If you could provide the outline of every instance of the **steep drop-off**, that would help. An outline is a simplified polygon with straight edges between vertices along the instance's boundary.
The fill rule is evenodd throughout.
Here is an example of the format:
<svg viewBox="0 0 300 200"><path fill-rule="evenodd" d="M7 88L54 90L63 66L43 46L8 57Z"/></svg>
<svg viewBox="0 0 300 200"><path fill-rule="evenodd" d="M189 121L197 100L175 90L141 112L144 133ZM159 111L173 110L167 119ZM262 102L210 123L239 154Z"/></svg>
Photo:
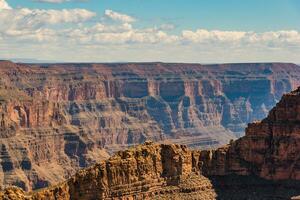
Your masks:
<svg viewBox="0 0 300 200"><path fill-rule="evenodd" d="M216 65L150 63L108 64L45 64L41 65L17 64L3 60L0 65L0 181L2 186L15 185L28 190L41 188L64 180L81 168L89 166L108 157L108 153L150 140L185 144L191 147L211 148L223 145L240 133L248 122L265 117L268 111L277 101L283 93L289 91L299 84L300 76L300 67L293 64L274 63L264 64L238 64Z"/></svg>
<svg viewBox="0 0 300 200"><path fill-rule="evenodd" d="M256 122L249 124L246 130L246 135L227 147L221 148L211 153L214 155L211 159L208 155L206 160L210 160L205 167L210 169L206 174L215 175L226 175L234 173L240 175L255 175L265 179L274 180L300 180L300 87L298 89L290 93L284 95L281 101L270 112L267 118L266 118L260 122Z"/></svg>
<svg viewBox="0 0 300 200"><path fill-rule="evenodd" d="M300 189L300 162L299 158L300 146L300 88L283 96L282 99L263 121L250 124L246 130L246 135L224 147L214 150L189 150L185 145L165 144L155 144L148 142L142 145L119 152L110 158L91 167L80 171L67 181L58 185L35 192L26 194L22 190L15 188L9 188L0 193L0 197L10 199L53 200L60 200L79 199L83 200L104 199L215 199L299 199Z"/></svg>

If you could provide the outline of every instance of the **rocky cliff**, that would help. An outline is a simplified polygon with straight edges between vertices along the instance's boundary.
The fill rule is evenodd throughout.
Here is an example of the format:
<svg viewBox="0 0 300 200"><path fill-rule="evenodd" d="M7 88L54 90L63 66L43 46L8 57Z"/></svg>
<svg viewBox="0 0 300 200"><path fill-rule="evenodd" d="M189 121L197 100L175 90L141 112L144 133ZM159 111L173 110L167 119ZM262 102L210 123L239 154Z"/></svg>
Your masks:
<svg viewBox="0 0 300 200"><path fill-rule="evenodd" d="M87 169L79 171L69 180L61 184L32 193L25 193L21 190L16 188L9 188L1 193L3 199L32 199L36 200L53 199L65 200L72 199L85 199L89 200L96 199L217 199L298 199L300 178L299 158L300 112L300 88L283 96L281 101L270 112L267 118L259 122L249 124L246 130L246 135L238 140L216 150L189 150L185 145L167 144L155 144L148 142L142 145L119 152L107 160L99 163Z"/></svg>
<svg viewBox="0 0 300 200"><path fill-rule="evenodd" d="M289 91L299 84L300 69L298 65L280 63L252 64L203 65L195 64L134 63L120 64L52 64L45 65L17 64L7 61L0 61L0 181L2 186L13 185L21 187L26 190L37 189L62 181L73 174L80 168L89 166L108 157L108 154L123 148L145 142L146 140L161 141L186 144L191 147L211 148L223 145L240 133L248 122L265 117L268 112L284 92Z"/></svg>
<svg viewBox="0 0 300 200"><path fill-rule="evenodd" d="M209 170L205 172L209 175L226 175L230 174L249 175L255 175L265 179L274 180L300 180L300 124L300 87L298 89L290 93L284 95L281 101L270 112L267 118L259 122L256 122L249 124L246 130L246 135L228 146L214 151L208 151L208 153L205 157L206 166L204 168Z"/></svg>
<svg viewBox="0 0 300 200"><path fill-rule="evenodd" d="M196 174L198 170L194 158L194 154L184 146L180 145L171 145L155 144L147 142L145 145L141 145L124 151L120 151L106 161L101 162L87 169L77 172L76 175L67 181L54 187L29 194L27 194L16 188L10 188L1 194L2 198L11 196L10 199L15 199L15 195L19 195L22 200L26 195L30 199L58 199L60 200L75 199L143 199L156 198L170 194L182 192L183 193L195 192L203 190L206 194L203 195L203 199L214 197L215 193L209 180L202 176Z"/></svg>

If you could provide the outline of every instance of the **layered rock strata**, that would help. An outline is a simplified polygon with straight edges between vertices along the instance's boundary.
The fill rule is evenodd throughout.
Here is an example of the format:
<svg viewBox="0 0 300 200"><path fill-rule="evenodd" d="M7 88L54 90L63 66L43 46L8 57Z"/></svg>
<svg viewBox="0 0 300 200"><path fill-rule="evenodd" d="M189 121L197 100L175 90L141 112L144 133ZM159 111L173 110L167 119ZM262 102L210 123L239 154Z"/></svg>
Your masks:
<svg viewBox="0 0 300 200"><path fill-rule="evenodd" d="M150 140L185 144L190 147L211 148L220 146L226 143L242 130L249 121L263 118L284 92L291 90L299 83L300 70L297 65L280 63L211 65L147 63L107 64L45 64L41 65L17 64L7 61L0 61L0 186L15 185L27 190L38 189L62 181L74 174L80 168L89 166L108 157L110 153Z"/></svg>
<svg viewBox="0 0 300 200"><path fill-rule="evenodd" d="M270 112L267 118L259 122L256 122L249 124L246 130L246 135L228 146L214 151L208 151L208 154L204 156L205 169L210 169L205 172L209 175L226 175L230 174L247 175L255 175L265 179L274 180L300 180L300 110L300 87L298 89L290 93L284 95L282 99Z"/></svg>
<svg viewBox="0 0 300 200"><path fill-rule="evenodd" d="M90 168L77 172L75 176L67 181L54 187L29 194L27 194L16 188L9 188L2 193L2 198L6 197L12 199L16 199L18 195L22 198L28 197L28 199L58 199L60 200L73 199L147 199L160 195L165 195L179 192L186 193L189 191L198 191L202 190L208 192L207 196L213 199L215 194L212 185L208 179L199 175L194 162L193 153L184 146L178 145L168 145L147 143L144 145L138 146L125 151L121 151L107 160L99 163Z"/></svg>
<svg viewBox="0 0 300 200"><path fill-rule="evenodd" d="M1 193L2 198L13 199L24 198L40 200L47 199L58 199L62 200L75 199L156 199L214 199L218 198L231 199L297 199L299 194L300 169L299 164L300 107L300 88L283 96L282 99L264 120L250 124L246 130L246 135L224 147L214 150L189 150L185 145L167 144L155 144L148 142L142 145L119 152L107 160L79 172L66 182L53 187L29 194L15 188L9 188Z"/></svg>

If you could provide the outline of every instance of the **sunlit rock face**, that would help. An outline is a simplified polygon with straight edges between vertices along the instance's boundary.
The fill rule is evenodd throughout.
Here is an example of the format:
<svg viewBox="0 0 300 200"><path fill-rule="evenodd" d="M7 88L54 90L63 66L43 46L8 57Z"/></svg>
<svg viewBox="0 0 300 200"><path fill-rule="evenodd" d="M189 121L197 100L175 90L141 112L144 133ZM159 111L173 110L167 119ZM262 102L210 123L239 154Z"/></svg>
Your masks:
<svg viewBox="0 0 300 200"><path fill-rule="evenodd" d="M17 185L27 190L39 188L61 181L73 174L76 170L107 158L108 154L129 146L145 142L146 140L163 141L186 144L191 147L202 148L208 148L221 146L242 133L248 122L266 117L267 113L276 103L282 94L295 88L299 83L300 70L298 66L293 64L238 64L216 65L181 64L147 63L107 64L59 64L39 65L17 64L3 60L0 64L0 157L1 161L0 180L2 185Z"/></svg>
<svg viewBox="0 0 300 200"><path fill-rule="evenodd" d="M203 160L203 172L210 176L224 176L232 174L257 176L264 179L277 181L286 180L300 180L300 164L299 160L300 142L300 87L298 89L290 93L284 95L280 101L269 113L267 117L261 121L250 123L246 129L246 135L227 146L214 150L202 151L199 160Z"/></svg>

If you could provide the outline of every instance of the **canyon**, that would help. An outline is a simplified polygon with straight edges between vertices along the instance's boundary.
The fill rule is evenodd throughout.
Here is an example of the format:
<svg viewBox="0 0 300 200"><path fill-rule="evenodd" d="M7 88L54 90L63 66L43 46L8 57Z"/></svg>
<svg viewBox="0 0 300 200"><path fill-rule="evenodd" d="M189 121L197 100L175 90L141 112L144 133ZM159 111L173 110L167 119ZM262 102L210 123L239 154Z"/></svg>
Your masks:
<svg viewBox="0 0 300 200"><path fill-rule="evenodd" d="M79 64L26 64L0 60L0 185L4 188L13 184L27 191L35 190L59 183L70 177L82 168L93 166L86 171L81 171L67 182L52 191L46 190L44 195L73 195L74 185L92 176L109 177L105 180L101 178L96 180L91 184L80 184L82 191L97 190L101 198L109 198L127 189L119 186L123 183L134 190L124 192L129 195L144 188L153 188L146 183L156 181L156 189L176 182L177 190L185 190L178 186L181 179L173 178L183 175L194 180L195 185L203 186L202 190L210 190L210 195L215 195L211 181L205 177L191 176L192 173L208 176L233 174L244 175L254 174L259 177L271 180L286 179L298 179L296 145L288 140L297 139L297 115L287 114L288 104L297 105L292 101L272 110L268 118L259 123L250 124L246 130L246 136L230 145L217 150L208 150L226 145L231 140L241 136L248 123L257 120L263 119L284 93L296 89L300 82L300 66L287 63L228 64L212 65L169 63L122 63L100 64L87 63ZM160 166L162 161L178 163L171 169ZM107 168L109 162L121 166L110 172ZM150 144L136 146L149 140L167 144ZM129 153L121 152L110 158L113 153L125 148L130 148ZM296 94L292 93L283 97L283 101L290 98L298 99ZM170 144L172 143L183 144L192 149L204 149L200 152L196 150L189 150L184 146ZM174 156L169 158L161 151L175 152ZM123 164L129 166L126 173L120 170ZM287 172L285 162L294 161ZM155 195L155 187L152 192L144 195ZM187 159L186 166L182 167L183 160ZM155 169L148 168L149 161ZM291 113L299 108L291 107ZM171 193L174 188L171 184L169 189ZM137 165L136 155L141 164ZM131 169L131 164L139 169ZM281 151L287 148L292 152ZM291 129L295 134L290 137ZM124 177L117 173L128 174ZM94 199L93 195L85 199ZM273 164L282 161L278 166ZM63 194L54 193L60 190ZM265 155L269 156L266 163ZM143 149L148 156L144 156ZM173 157L180 160L173 161ZM283 138L282 131L286 134Z"/></svg>
<svg viewBox="0 0 300 200"><path fill-rule="evenodd" d="M265 119L247 125L245 136L224 146L214 150L190 150L185 145L173 144L157 144L147 141L143 144L117 153L105 161L100 162L87 169L80 170L68 180L55 186L30 193L26 193L17 187L8 188L0 193L1 199L54 200L80 199L84 200L101 199L203 199L262 199L266 200L277 199L300 199L300 161L299 157L300 143L300 88L292 92L284 95L280 101L269 113Z"/></svg>

